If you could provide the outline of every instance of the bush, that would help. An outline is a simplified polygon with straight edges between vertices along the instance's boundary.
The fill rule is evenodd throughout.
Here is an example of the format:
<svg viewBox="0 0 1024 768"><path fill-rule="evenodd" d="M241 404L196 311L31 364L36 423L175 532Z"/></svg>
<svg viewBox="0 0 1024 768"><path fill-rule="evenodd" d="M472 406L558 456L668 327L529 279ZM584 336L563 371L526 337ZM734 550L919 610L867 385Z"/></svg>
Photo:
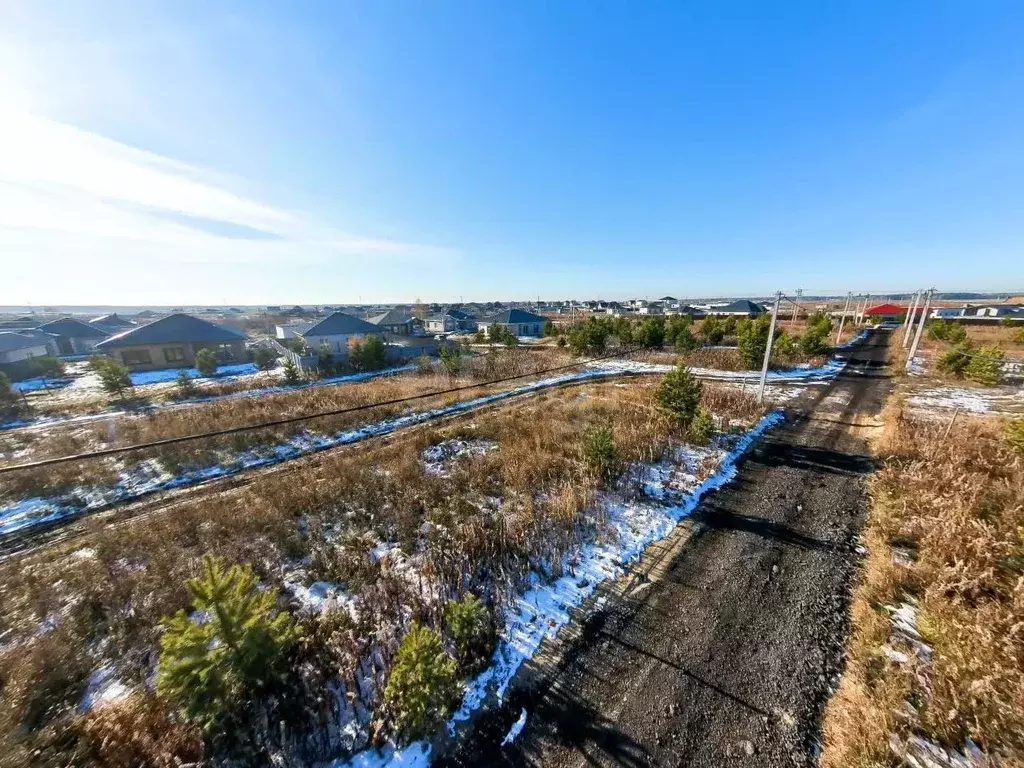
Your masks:
<svg viewBox="0 0 1024 768"><path fill-rule="evenodd" d="M1016 323L1014 318L1010 316L1005 316L1001 319L1000 324L1004 327L1015 327Z"/></svg>
<svg viewBox="0 0 1024 768"><path fill-rule="evenodd" d="M216 374L218 367L218 361L215 353L209 349L202 349L195 355L195 366L200 375L204 377L210 377Z"/></svg>
<svg viewBox="0 0 1024 768"><path fill-rule="evenodd" d="M611 334L611 329L608 323L603 322L597 318L593 317L585 322L577 324L571 328L568 337L568 344L574 355L581 355L586 353L599 354L604 351L608 338Z"/></svg>
<svg viewBox="0 0 1024 768"><path fill-rule="evenodd" d="M360 342L353 344L349 354L349 361L356 370L365 371L379 370L387 366L388 362L386 345L377 335L368 335Z"/></svg>
<svg viewBox="0 0 1024 768"><path fill-rule="evenodd" d="M456 652L456 659L463 674L472 674L480 671L487 666L495 647L496 635L491 615L484 603L472 594L467 594L461 601L449 601L445 609L445 623Z"/></svg>
<svg viewBox="0 0 1024 768"><path fill-rule="evenodd" d="M943 341L954 344L959 344L964 343L967 339L967 333L966 329L963 325L940 319L938 319L928 324L928 333L929 337L935 340Z"/></svg>
<svg viewBox="0 0 1024 768"><path fill-rule="evenodd" d="M91 366L100 379L103 390L109 394L118 396L123 399L125 392L133 387L129 371L125 366L113 358L96 356L92 358L90 362Z"/></svg>
<svg viewBox="0 0 1024 768"><path fill-rule="evenodd" d="M544 321L543 328L543 335L546 337L553 337L557 335L557 331L556 327L552 321L549 319Z"/></svg>
<svg viewBox="0 0 1024 768"><path fill-rule="evenodd" d="M450 377L454 377L458 375L462 367L461 350L459 347L450 347L444 344L440 349L439 355L444 368Z"/></svg>
<svg viewBox="0 0 1024 768"><path fill-rule="evenodd" d="M427 735L436 729L449 715L458 695L457 664L445 651L440 634L415 622L399 648L384 694L384 701L392 716L396 733L401 740L408 740Z"/></svg>
<svg viewBox="0 0 1024 768"><path fill-rule="evenodd" d="M634 341L643 347L649 349L659 348L663 345L665 338L665 325L664 318L660 317L647 317L641 323L634 335Z"/></svg>
<svg viewBox="0 0 1024 768"><path fill-rule="evenodd" d="M659 386L656 395L657 401L679 428L685 429L689 428L697 414L703 388L702 384L684 364L680 363L677 367L667 374Z"/></svg>
<svg viewBox="0 0 1024 768"><path fill-rule="evenodd" d="M613 480L618 470L618 452L614 442L613 433L611 427L605 424L597 424L587 428L583 435L582 442L582 451L584 459L590 469L594 471L604 480Z"/></svg>
<svg viewBox="0 0 1024 768"><path fill-rule="evenodd" d="M421 354L417 359L417 373L420 375L430 375L433 371L433 367L431 359L427 354Z"/></svg>
<svg viewBox="0 0 1024 768"><path fill-rule="evenodd" d="M285 384L292 385L299 383L301 379L301 375L297 365L291 360L291 359L287 359L283 366Z"/></svg>
<svg viewBox="0 0 1024 768"><path fill-rule="evenodd" d="M1024 455L1024 419L1009 420L1005 425L1004 434L1006 442L1019 454Z"/></svg>
<svg viewBox="0 0 1024 768"><path fill-rule="evenodd" d="M965 373L968 366L971 360L972 351L970 346L966 344L960 344L946 351L939 359L937 363L937 369L942 373L958 377L962 377Z"/></svg>
<svg viewBox="0 0 1024 768"><path fill-rule="evenodd" d="M4 372L0 371L0 414L6 415L18 411L19 401L18 395L14 388L9 378Z"/></svg>
<svg viewBox="0 0 1024 768"><path fill-rule="evenodd" d="M81 734L80 746L90 765L97 765L109 768L134 768L139 765L153 768L176 768L184 764L201 764L204 755L203 740L195 726L172 720L161 702L154 696L147 694L132 694L127 697L93 709L83 716L79 727Z"/></svg>
<svg viewBox="0 0 1024 768"><path fill-rule="evenodd" d="M1021 328L1014 337L1014 340L1018 343L1024 344L1024 328Z"/></svg>
<svg viewBox="0 0 1024 768"><path fill-rule="evenodd" d="M726 334L726 330L723 322L719 317L711 316L704 319L700 326L699 333L709 344L714 345L720 344ZM734 321L734 317L729 319Z"/></svg>
<svg viewBox="0 0 1024 768"><path fill-rule="evenodd" d="M320 376L325 377L330 375L333 369L332 350L331 346L327 342L323 342L318 346L317 357L317 366ZM358 341L352 348L350 352L350 361L355 368L360 369L361 355L361 345Z"/></svg>
<svg viewBox="0 0 1024 768"><path fill-rule="evenodd" d="M737 329L739 353L741 360L747 369L758 369L762 364L767 344L771 320L769 315L765 314L752 321L746 320L738 325Z"/></svg>
<svg viewBox="0 0 1024 768"><path fill-rule="evenodd" d="M1004 352L997 346L983 346L978 348L971 358L964 372L967 378L978 383L989 385L998 384L1002 376L1002 367L1004 359Z"/></svg>
<svg viewBox="0 0 1024 768"><path fill-rule="evenodd" d="M824 329L824 326L810 327L803 337L800 342L800 351L807 356L824 355L829 353L831 347L829 343L828 336L829 331Z"/></svg>
<svg viewBox="0 0 1024 768"><path fill-rule="evenodd" d="M65 365L63 361L56 357L52 356L44 356L31 359L30 369L33 376L39 376L45 378L57 378L63 376L65 371Z"/></svg>
<svg viewBox="0 0 1024 768"><path fill-rule="evenodd" d="M781 331L775 340L772 353L773 357L781 360L790 361L796 358L799 351L800 340L794 337L785 331Z"/></svg>
<svg viewBox="0 0 1024 768"><path fill-rule="evenodd" d="M194 396L197 392L197 388L192 377L184 370L179 372L176 380L177 394L179 398L186 399Z"/></svg>
<svg viewBox="0 0 1024 768"><path fill-rule="evenodd" d="M273 349L267 346L260 345L255 348L252 355L253 361L260 370L269 370L273 368L277 359L277 355Z"/></svg>
<svg viewBox="0 0 1024 768"><path fill-rule="evenodd" d="M692 441L699 444L706 444L710 439L714 430L713 418L711 413L707 408L700 407L689 429L689 435Z"/></svg>
<svg viewBox="0 0 1024 768"><path fill-rule="evenodd" d="M821 313L817 313L810 315L807 319L807 326L808 332L814 332L823 337L827 337L830 333L833 327L832 319L827 314Z"/></svg>
<svg viewBox="0 0 1024 768"><path fill-rule="evenodd" d="M226 569L219 558L205 555L202 576L187 581L194 611L190 617L184 610L165 620L156 678L156 693L209 733L238 709L242 709L272 689L283 669L283 652L295 635L288 613L277 613L275 591L257 589L257 579L250 567L234 565Z"/></svg>

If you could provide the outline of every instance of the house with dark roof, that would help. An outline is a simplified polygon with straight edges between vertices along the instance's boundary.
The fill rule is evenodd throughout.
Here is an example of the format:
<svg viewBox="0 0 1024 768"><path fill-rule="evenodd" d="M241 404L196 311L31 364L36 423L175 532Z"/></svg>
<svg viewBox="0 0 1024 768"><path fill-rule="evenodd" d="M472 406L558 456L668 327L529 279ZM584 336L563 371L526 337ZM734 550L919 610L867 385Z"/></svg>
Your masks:
<svg viewBox="0 0 1024 768"><path fill-rule="evenodd" d="M708 314L713 315L744 317L753 318L764 314L768 311L764 306L750 300L744 299L739 299L724 305L715 306L709 307Z"/></svg>
<svg viewBox="0 0 1024 768"><path fill-rule="evenodd" d="M451 308L443 312L432 315L425 321L426 332L432 333L475 332L478 326L476 319L469 313L457 308Z"/></svg>
<svg viewBox="0 0 1024 768"><path fill-rule="evenodd" d="M245 344L247 337L241 332L183 313L175 313L110 337L96 345L96 351L110 355L132 370L150 370L166 368L182 368L194 366L196 356L202 349L212 350L220 363L242 362L247 359Z"/></svg>
<svg viewBox="0 0 1024 768"><path fill-rule="evenodd" d="M538 337L542 335L544 326L547 318L522 309L508 309L480 320L479 325L486 335L489 335L489 328L495 325L503 327L515 336L529 336Z"/></svg>
<svg viewBox="0 0 1024 768"><path fill-rule="evenodd" d="M0 331L0 365L19 362L37 357L47 356L53 354L50 339L43 335L30 332Z"/></svg>
<svg viewBox="0 0 1024 768"><path fill-rule="evenodd" d="M38 330L49 335L53 338L57 353L65 356L89 354L101 342L111 336L107 331L71 317L65 317L39 326Z"/></svg>
<svg viewBox="0 0 1024 768"><path fill-rule="evenodd" d="M399 309L392 309L370 317L368 321L379 329L385 338L393 336L412 336L421 334L423 329L423 321L413 316L407 311Z"/></svg>
<svg viewBox="0 0 1024 768"><path fill-rule="evenodd" d="M335 312L299 334L311 349L315 351L325 344L330 348L332 354L346 356L351 344L364 338L369 335L382 336L382 330L375 325L355 316L342 312Z"/></svg>
<svg viewBox="0 0 1024 768"><path fill-rule="evenodd" d="M88 324L104 331L109 334L115 334L131 328L135 327L134 323L126 319L121 317L115 312L91 319Z"/></svg>

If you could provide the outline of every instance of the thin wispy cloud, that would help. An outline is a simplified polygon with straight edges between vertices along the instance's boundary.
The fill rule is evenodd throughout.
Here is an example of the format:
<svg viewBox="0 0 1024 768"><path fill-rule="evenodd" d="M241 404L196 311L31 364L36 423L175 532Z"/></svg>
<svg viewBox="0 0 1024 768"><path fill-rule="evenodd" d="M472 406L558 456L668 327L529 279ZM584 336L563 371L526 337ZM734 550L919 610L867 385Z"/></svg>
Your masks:
<svg viewBox="0 0 1024 768"><path fill-rule="evenodd" d="M25 258L61 256L66 268L88 265L80 259L99 258L106 262L143 257L173 263L215 262L262 263L286 260L293 263L342 262L358 263L359 258L383 253L393 258L454 257L451 249L342 231L303 212L282 209L232 190L227 180L215 173L116 142L43 117L11 111L0 113L0 250Z"/></svg>

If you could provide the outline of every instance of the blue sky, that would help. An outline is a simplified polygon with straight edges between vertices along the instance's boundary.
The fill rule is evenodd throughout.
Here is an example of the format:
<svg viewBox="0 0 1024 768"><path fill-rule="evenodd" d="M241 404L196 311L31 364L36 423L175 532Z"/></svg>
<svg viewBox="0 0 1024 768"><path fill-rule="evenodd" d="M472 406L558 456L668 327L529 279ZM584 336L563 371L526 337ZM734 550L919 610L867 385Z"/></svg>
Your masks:
<svg viewBox="0 0 1024 768"><path fill-rule="evenodd" d="M508 298L745 295L802 287L806 292L903 291L930 284L946 290L1024 291L1024 5L1013 2L509 2L151 3L38 1L0 9L0 304L155 304L393 301Z"/></svg>

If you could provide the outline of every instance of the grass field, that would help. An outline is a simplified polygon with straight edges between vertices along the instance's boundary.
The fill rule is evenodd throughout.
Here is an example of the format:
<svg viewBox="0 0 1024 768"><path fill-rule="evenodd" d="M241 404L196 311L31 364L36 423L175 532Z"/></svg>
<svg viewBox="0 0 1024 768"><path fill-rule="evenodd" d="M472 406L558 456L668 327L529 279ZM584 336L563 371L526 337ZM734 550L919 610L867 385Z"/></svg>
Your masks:
<svg viewBox="0 0 1024 768"><path fill-rule="evenodd" d="M373 448L341 451L296 461L287 473L261 476L241 490L195 494L160 515L113 527L99 525L72 546L0 565L0 691L0 765L164 764L222 756L231 750L284 749L316 760L357 744L324 723L357 722L360 743L389 734L389 716L380 698L401 639L412 621L443 628L445 603L469 591L481 597L493 618L530 582L558 577L583 544L610 535L605 526L607 504L642 496L643 466L661 460L681 440L653 399L657 380L637 379L624 386L609 382L543 393L512 407L500 408L440 429L417 431ZM301 640L291 647L276 698L228 715L243 744L228 745L171 714L150 688L164 618L189 605L185 580L196 575L205 553L252 566L260 584L299 627ZM737 418L750 425L763 413L750 396L729 387L706 385L702 401L724 422ZM597 472L586 457L584 435L597 424L608 427L614 443L614 473ZM84 710L79 707L85 695L108 703ZM462 453L455 441L481 448ZM269 715L281 728L264 726ZM695 468L698 477L715 467Z"/></svg>

